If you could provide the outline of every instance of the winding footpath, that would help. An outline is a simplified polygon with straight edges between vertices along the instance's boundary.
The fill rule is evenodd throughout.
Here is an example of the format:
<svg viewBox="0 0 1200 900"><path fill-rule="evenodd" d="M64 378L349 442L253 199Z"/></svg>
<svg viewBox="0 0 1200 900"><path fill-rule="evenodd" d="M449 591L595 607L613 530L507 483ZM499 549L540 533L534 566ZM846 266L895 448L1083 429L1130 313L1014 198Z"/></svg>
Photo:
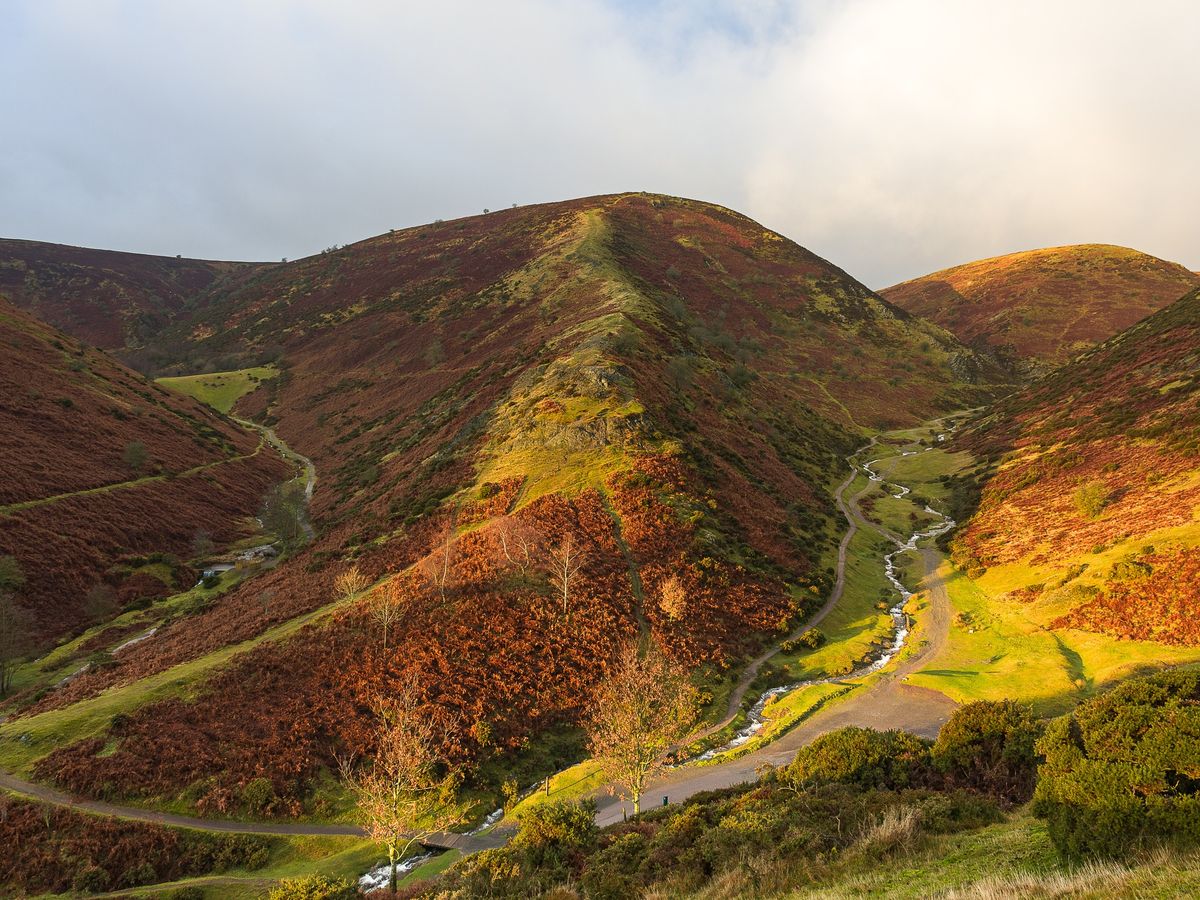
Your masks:
<svg viewBox="0 0 1200 900"><path fill-rule="evenodd" d="M936 550L919 550L923 569L923 587L930 598L922 645L904 661L849 698L822 709L773 742L733 760L705 766L679 766L651 784L645 794L648 801L663 796L676 803L698 793L754 781L762 765L786 765L800 748L822 734L850 725L880 729L898 728L928 737L934 736L956 706L953 701L938 692L905 684L903 680L943 647L949 634L950 606L945 584L938 572L940 557ZM263 823L208 819L77 798L46 785L33 783L0 768L0 789L44 803L94 814L161 825L227 833L296 836L364 836L364 830L356 825L289 822ZM889 531L865 519L857 505L857 497L847 499L846 492L861 471L873 472L854 460L877 442L873 439L848 459L853 470L835 491L835 501L848 524L839 546L834 587L827 602L793 633L794 637L825 620L844 594L848 546L860 526L876 530L902 547L905 543ZM514 832L505 822L485 833L433 835L424 843L430 847L471 853L504 845ZM778 645L752 660L732 690L724 720L706 729L701 736L713 733L728 725L737 715L749 687L765 663L781 650ZM249 422L241 423L260 432L280 453L304 469L306 498L311 498L316 476L312 462L289 448L269 428ZM604 795L597 798L597 824L602 827L623 819L626 807L618 798ZM861 673L842 679L850 682L862 677Z"/></svg>

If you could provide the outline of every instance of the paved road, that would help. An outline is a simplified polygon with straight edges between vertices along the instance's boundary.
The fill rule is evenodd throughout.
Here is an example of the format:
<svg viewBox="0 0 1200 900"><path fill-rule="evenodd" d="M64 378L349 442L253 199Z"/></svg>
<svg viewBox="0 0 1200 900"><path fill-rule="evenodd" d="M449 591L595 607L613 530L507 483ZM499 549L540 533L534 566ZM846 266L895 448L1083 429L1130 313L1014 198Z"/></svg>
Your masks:
<svg viewBox="0 0 1200 900"><path fill-rule="evenodd" d="M665 797L676 803L698 793L756 781L758 769L764 765L783 766L791 761L799 749L824 733L850 726L868 727L880 730L901 729L932 739L954 710L956 703L939 692L903 683L904 679L940 651L948 639L951 609L944 579L937 573L942 558L934 549L920 550L924 582L929 599L922 646L895 668L885 670L868 688L821 710L778 739L760 749L722 764L684 767L670 771L647 788L644 799L647 809ZM610 795L597 797L597 822L601 827L621 821L632 806ZM838 502L851 525L850 536L858 524L876 528L861 518L854 501L846 502L839 495Z"/></svg>
<svg viewBox="0 0 1200 900"><path fill-rule="evenodd" d="M881 729L899 728L932 738L953 711L955 703L938 692L905 684L903 680L943 647L948 637L950 606L945 584L937 573L940 557L934 550L921 550L926 588L930 599L924 642L917 652L875 681L871 687L821 711L769 745L723 764L677 768L652 784L646 793L647 805L665 795L674 803L700 792L755 781L757 768L765 764L777 766L788 764L798 749L822 734L851 725ZM44 803L123 819L218 832L269 835L363 835L360 826L305 823L255 823L205 819L72 797L47 785L31 783L0 768L0 788ZM822 620L834 607L844 591L846 557L849 543L859 526L877 527L862 519L855 502L843 496L857 473L852 473L837 489L836 500L849 525L840 545L836 581L830 600L805 624L806 628ZM428 845L441 848L454 848L469 853L502 845L511 835L511 829L502 826L482 835L441 834L429 838ZM609 795L598 798L597 823L602 826L622 820L624 804ZM741 678L735 710L754 676ZM751 663L755 671L777 651L771 650Z"/></svg>

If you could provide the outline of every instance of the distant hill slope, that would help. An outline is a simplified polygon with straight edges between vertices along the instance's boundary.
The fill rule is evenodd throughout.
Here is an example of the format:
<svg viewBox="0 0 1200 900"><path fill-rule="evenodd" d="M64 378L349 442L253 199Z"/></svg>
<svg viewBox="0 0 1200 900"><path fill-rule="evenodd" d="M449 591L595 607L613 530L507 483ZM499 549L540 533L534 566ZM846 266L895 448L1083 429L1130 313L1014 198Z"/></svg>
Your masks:
<svg viewBox="0 0 1200 900"><path fill-rule="evenodd" d="M269 450L258 452L258 438L192 400L167 392L109 357L40 322L0 298L0 456L4 461L0 490L0 555L15 555L26 575L18 600L32 612L40 635L55 635L87 621L86 597L97 585L106 584L124 601L171 591L171 565L152 567L144 558L156 552L187 556L195 533L206 530L218 543L241 536L270 484L286 476L289 469Z"/></svg>
<svg viewBox="0 0 1200 900"><path fill-rule="evenodd" d="M998 405L985 420L960 439L962 445L991 458L999 467L984 487L978 511L954 539L954 558L969 574L1001 569L1019 602L1044 604L1058 614L1056 626L1103 632L1117 637L1200 647L1200 290L1196 290Z"/></svg>
<svg viewBox="0 0 1200 900"><path fill-rule="evenodd" d="M112 351L140 347L174 318L187 303L225 280L248 277L259 264L207 261L90 249L35 241L0 239L0 294L54 326L90 344Z"/></svg>
<svg viewBox="0 0 1200 900"><path fill-rule="evenodd" d="M1131 249L1109 245L1078 245L1027 251L964 264L890 287L879 292L891 302L948 329L969 346L996 348L1018 363L1060 365L1082 350L1104 340L1181 297L1200 282L1200 277L1181 266Z"/></svg>
<svg viewBox="0 0 1200 900"><path fill-rule="evenodd" d="M281 811L296 811L335 747L369 750L371 704L410 674L418 679L434 714L444 717L445 753L465 765L520 748L547 727L576 721L621 641L642 632L717 684L727 669L804 618L828 593L842 522L831 495L866 427L908 424L988 398L993 369L946 332L885 302L846 273L748 218L709 203L632 193L535 206L398 231L270 270L205 304L164 332L153 349L185 375L215 358L249 361L276 346L281 373L239 401L238 412L272 422L286 441L316 462L315 541L306 551L122 654L118 666L84 675L42 701L45 709L247 639L323 607L331 612L284 642L265 644L235 660L193 698L148 706L127 722L116 754L84 741L47 757L39 771L84 792L107 782L115 791L149 796L208 778L197 805L228 809L253 771L274 781ZM370 582L389 577L405 611L388 644L370 612L375 599L338 602L333 583L353 562ZM569 589L553 586L546 565L568 546L584 552Z"/></svg>

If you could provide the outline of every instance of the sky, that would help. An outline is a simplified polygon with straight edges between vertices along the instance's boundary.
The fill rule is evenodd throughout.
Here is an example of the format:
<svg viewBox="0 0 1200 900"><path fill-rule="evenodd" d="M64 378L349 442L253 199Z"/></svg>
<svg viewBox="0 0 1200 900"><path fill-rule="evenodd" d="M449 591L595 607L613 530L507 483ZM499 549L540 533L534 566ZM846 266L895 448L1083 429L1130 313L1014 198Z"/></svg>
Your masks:
<svg viewBox="0 0 1200 900"><path fill-rule="evenodd" d="M1125 244L1200 269L1200 3L1188 0L587 0L2 0L0 15L0 236L190 257L267 260L299 257L388 230L502 207L613 192L645 190L717 202L751 216L878 288L960 262L1033 247L1089 242Z"/></svg>

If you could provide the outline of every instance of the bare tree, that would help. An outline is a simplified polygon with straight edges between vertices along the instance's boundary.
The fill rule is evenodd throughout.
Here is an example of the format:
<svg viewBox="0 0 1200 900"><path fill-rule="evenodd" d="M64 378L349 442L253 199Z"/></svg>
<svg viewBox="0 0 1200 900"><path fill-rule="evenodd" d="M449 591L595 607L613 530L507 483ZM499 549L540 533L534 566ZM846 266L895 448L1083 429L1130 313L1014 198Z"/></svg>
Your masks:
<svg viewBox="0 0 1200 900"><path fill-rule="evenodd" d="M387 703L379 705L380 725L374 758L365 766L355 766L351 760L341 760L341 775L357 801L357 811L365 826L368 837L386 846L391 867L390 887L394 893L397 883L397 864L413 844L462 822L465 816L465 807L457 795L458 779L447 772L436 750L436 726L426 710L421 709L415 679L409 679Z"/></svg>
<svg viewBox="0 0 1200 900"><path fill-rule="evenodd" d="M518 569L523 576L528 575L538 560L539 535L532 526L508 516L499 519L493 527L493 533L502 556L508 563Z"/></svg>
<svg viewBox="0 0 1200 900"><path fill-rule="evenodd" d="M444 603L446 599L446 592L453 579L453 565L455 553L455 517L451 516L438 531L431 552L419 563L419 571L439 594Z"/></svg>
<svg viewBox="0 0 1200 900"><path fill-rule="evenodd" d="M0 590L0 697L6 696L11 688L13 676L19 661L31 648L31 624L28 614L18 606L12 593L8 591Z"/></svg>
<svg viewBox="0 0 1200 900"><path fill-rule="evenodd" d="M580 571L587 559L587 554L580 546L573 533L568 532L559 543L548 551L545 566L552 584L562 603L564 620L570 621L570 604L571 590Z"/></svg>
<svg viewBox="0 0 1200 900"><path fill-rule="evenodd" d="M404 588L397 579L393 579L372 593L372 602L370 608L370 614L381 628L383 637L383 648L385 652L388 648L390 628L402 619L407 603L407 598Z"/></svg>
<svg viewBox="0 0 1200 900"><path fill-rule="evenodd" d="M653 644L644 654L635 642L630 642L621 650L615 669L597 692L594 711L587 725L591 751L612 783L611 790L622 798L632 801L635 815L640 811L640 803L648 782L665 767L665 753L684 740L690 732L697 715L698 695L683 669L671 661Z"/></svg>
<svg viewBox="0 0 1200 900"><path fill-rule="evenodd" d="M334 578L334 590L340 600L347 600L353 598L367 589L371 585L368 577L362 573L357 564L354 564Z"/></svg>
<svg viewBox="0 0 1200 900"><path fill-rule="evenodd" d="M660 607L663 612L670 620L677 621L685 616L688 606L688 599L686 591L682 582L677 575L672 575L664 580L660 588Z"/></svg>

